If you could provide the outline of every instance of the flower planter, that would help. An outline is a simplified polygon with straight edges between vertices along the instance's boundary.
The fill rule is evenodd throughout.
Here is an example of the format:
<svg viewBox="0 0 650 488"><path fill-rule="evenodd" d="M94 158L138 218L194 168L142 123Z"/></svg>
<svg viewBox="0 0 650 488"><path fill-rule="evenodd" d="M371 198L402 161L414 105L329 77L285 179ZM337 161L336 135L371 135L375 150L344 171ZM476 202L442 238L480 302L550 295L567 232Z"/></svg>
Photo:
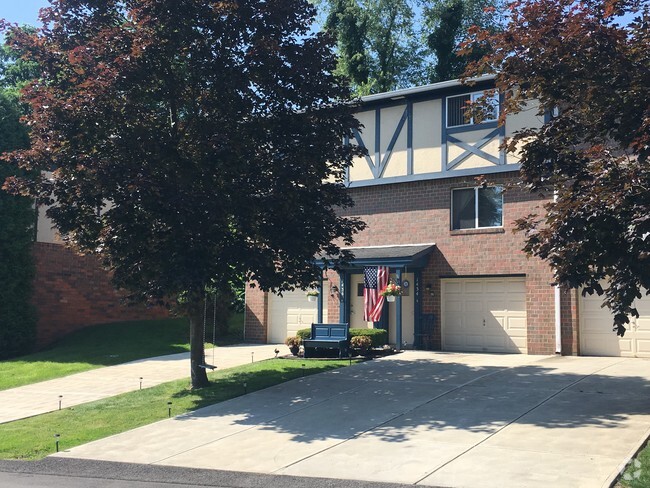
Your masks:
<svg viewBox="0 0 650 488"><path fill-rule="evenodd" d="M299 354L300 347L298 346L292 346L288 348L291 350L290 351L293 356L298 356Z"/></svg>
<svg viewBox="0 0 650 488"><path fill-rule="evenodd" d="M388 302L395 302L396 298L395 296L389 295L390 296L386 296L387 303Z"/></svg>
<svg viewBox="0 0 650 488"><path fill-rule="evenodd" d="M316 302L318 297L317 296L309 295L308 294L307 298L309 302Z"/></svg>

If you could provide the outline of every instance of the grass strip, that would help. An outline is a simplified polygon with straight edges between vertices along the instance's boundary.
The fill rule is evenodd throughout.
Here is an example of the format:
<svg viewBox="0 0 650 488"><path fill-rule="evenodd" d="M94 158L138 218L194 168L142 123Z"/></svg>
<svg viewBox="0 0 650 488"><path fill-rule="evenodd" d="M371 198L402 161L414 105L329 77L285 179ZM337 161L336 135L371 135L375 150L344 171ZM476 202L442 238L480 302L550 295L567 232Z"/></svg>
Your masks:
<svg viewBox="0 0 650 488"><path fill-rule="evenodd" d="M647 441L645 446L638 454L628 465L626 469L616 485L616 488L622 487L627 488L646 488L650 487L650 440Z"/></svg>
<svg viewBox="0 0 650 488"><path fill-rule="evenodd" d="M349 365L349 360L301 360L271 359L211 373L209 377L212 383L209 387L198 390L190 390L186 379L169 382L150 388L136 391L78 406L0 425L0 459L14 459L31 460L43 458L55 451L54 434L60 434L60 449L66 449L165 419L169 415L167 402L171 401L172 415L177 415L243 395L245 382L249 393L297 378L327 371Z"/></svg>

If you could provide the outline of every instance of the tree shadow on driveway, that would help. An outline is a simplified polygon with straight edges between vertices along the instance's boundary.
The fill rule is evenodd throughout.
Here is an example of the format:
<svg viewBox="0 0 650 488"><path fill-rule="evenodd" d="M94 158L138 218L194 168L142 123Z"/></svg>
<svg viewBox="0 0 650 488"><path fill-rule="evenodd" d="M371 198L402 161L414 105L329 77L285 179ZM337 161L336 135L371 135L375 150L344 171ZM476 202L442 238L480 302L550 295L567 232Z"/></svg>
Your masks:
<svg viewBox="0 0 650 488"><path fill-rule="evenodd" d="M552 358L514 366L470 364L448 357L438 361L433 353L430 359L375 361L283 384L186 415L185 419L230 418L241 427L255 427L259 431L288 434L293 442L308 443L328 439L348 439L362 434L391 442L405 442L426 432L444 432L489 435L513 422L551 429L574 429L589 426L612 430L630 422L650 425L650 361L638 361L639 374L633 374L630 367L620 368L621 362L610 358L597 361L593 358L572 358L568 361Z"/></svg>

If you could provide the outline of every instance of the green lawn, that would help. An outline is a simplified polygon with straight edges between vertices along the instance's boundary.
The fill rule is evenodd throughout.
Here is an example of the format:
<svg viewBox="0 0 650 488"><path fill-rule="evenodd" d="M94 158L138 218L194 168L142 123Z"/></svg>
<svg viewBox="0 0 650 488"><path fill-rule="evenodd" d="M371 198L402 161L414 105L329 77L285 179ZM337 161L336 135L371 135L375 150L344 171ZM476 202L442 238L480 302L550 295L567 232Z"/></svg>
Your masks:
<svg viewBox="0 0 650 488"><path fill-rule="evenodd" d="M0 390L6 389L64 376L93 369L150 357L189 351L189 326L185 318L109 323L86 328L67 336L44 351L0 362ZM243 314L235 314L229 320L230 324L228 336L217 340L217 345L227 345L241 342L243 335ZM207 347L211 347L212 334L211 330L206 332Z"/></svg>
<svg viewBox="0 0 650 488"><path fill-rule="evenodd" d="M245 382L249 393L296 378L326 371L348 365L350 361L298 360L272 359L212 373L208 375L213 383L210 387L195 391L188 388L188 380L179 380L59 411L0 425L0 459L38 459L55 452L54 434L60 434L61 449L66 449L164 419L168 417L167 402L172 401L172 414L176 415L242 395Z"/></svg>
<svg viewBox="0 0 650 488"><path fill-rule="evenodd" d="M144 321L111 323L86 328L69 335L46 350L36 353L0 362L0 390L6 389L45 380L59 377L104 366L113 365L147 357L184 352L189 351L189 327L185 319L165 319Z"/></svg>
<svg viewBox="0 0 650 488"><path fill-rule="evenodd" d="M623 475L619 480L617 487L634 488L646 488L650 487L650 443L646 443L645 448L641 450L634 460L628 465Z"/></svg>

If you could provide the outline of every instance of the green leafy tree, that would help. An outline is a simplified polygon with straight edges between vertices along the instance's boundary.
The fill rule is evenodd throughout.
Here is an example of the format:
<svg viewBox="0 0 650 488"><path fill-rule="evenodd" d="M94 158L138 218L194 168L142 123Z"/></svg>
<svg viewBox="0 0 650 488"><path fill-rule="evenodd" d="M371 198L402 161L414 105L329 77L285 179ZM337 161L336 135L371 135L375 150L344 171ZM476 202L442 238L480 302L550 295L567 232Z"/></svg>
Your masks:
<svg viewBox="0 0 650 488"><path fill-rule="evenodd" d="M336 73L346 76L350 80L355 94L359 96L402 88L422 83L426 78L423 49L419 41L416 29L416 16L412 3L407 0L323 0L319 3L326 13L325 30L336 35L339 59Z"/></svg>
<svg viewBox="0 0 650 488"><path fill-rule="evenodd" d="M504 23L502 13L504 9L504 2L500 0L430 0L425 3L424 14L424 30L429 33L426 36L427 45L435 60L431 65L429 78L431 82L437 82L459 78L463 73L468 63L481 58L485 53L484 49L476 49L469 55L464 56L459 53L460 45L467 35L470 28L475 26L492 33L502 30Z"/></svg>
<svg viewBox="0 0 650 488"><path fill-rule="evenodd" d="M32 247L34 236L35 213L31 199L0 192L0 284L0 346L0 359L16 356L29 351L33 346L36 330L36 314L31 302L34 276L34 266L32 254ZM33 68L19 60L16 52L9 47L7 43L0 45L0 154L29 146L28 130L20 122L22 108L17 97L18 89L33 77ZM0 181L23 173L0 160Z"/></svg>
<svg viewBox="0 0 650 488"><path fill-rule="evenodd" d="M10 191L30 194L51 205L48 213L66 242L83 251L98 254L112 271L115 286L130 291L133 300L177 302L190 319L192 387L201 387L209 383L203 364L203 299L207 288L226 289L242 275L265 290L288 290L313 284L322 272L312 263L315 254L339 255L338 243L348 244L363 225L358 219L338 217L336 210L353 204L341 181L356 149L340 144L358 124L347 101L351 93L334 75L336 60L329 35L309 33L315 10L304 0L247 0L235 2L188 0L53 0L51 8L43 10L44 30L35 34L14 32L13 43L41 68L41 79L25 88L23 99L30 104L31 149L12 153L7 159L23 168L52 169L51 177L31 182L12 178L4 184Z"/></svg>
<svg viewBox="0 0 650 488"><path fill-rule="evenodd" d="M508 151L521 150L521 184L532 191L556 196L542 216L532 215L518 222L519 229L526 232L525 252L547 260L554 270L557 282L572 288L584 288L584 293L604 295L604 304L614 312L614 330L622 336L630 314L639 317L633 301L650 291L650 31L650 5L646 2L607 0L580 2L569 0L524 0L511 5L509 25L504 32L495 34L475 29L467 49L486 49L489 53L469 68L468 75L496 72L496 86L506 97L501 117L531 108L528 101L539 100L539 114L554 114L542 127L522 129L507 144ZM635 19L627 24L621 24L622 17Z"/></svg>

